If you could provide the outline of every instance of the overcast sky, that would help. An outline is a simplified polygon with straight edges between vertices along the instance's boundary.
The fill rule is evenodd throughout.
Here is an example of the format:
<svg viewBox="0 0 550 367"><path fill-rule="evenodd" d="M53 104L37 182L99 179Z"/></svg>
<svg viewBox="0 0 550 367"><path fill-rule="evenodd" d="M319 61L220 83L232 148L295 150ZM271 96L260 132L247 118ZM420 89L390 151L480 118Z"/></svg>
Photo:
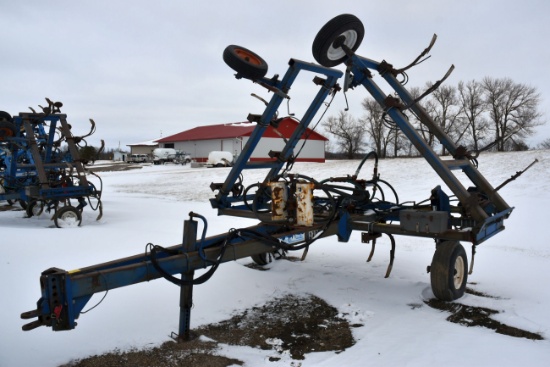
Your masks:
<svg viewBox="0 0 550 367"><path fill-rule="evenodd" d="M272 97L267 91L246 80L237 80L221 58L226 45L235 44L249 48L264 58L269 66L268 76L285 73L290 57L312 62L311 46L315 35L328 20L341 13L352 13L363 21L366 33L358 54L379 61L386 60L397 67L408 65L428 44L434 32L439 36L429 60L409 71L409 86L423 87L426 82L440 80L452 63L457 68L446 82L451 85L488 76L498 78L506 77L537 88L542 97L541 107L545 120L550 120L550 51L547 43L550 33L550 0L396 0L374 1L358 0L198 1L170 0L86 1L0 0L0 109L15 114L44 103L44 97L64 102L63 109L76 132L88 130L88 117L97 121L97 131L91 143L104 139L109 149L170 135L201 125L243 121L249 113L262 113L263 104L249 95L254 92L266 99ZM291 92L290 111L300 118L317 89L311 84L312 75L301 76ZM348 93L351 114L358 117L363 114L360 103L368 94L363 88ZM327 113L333 116L346 106L341 92ZM530 143L550 138L550 121ZM288 113L285 105L279 114Z"/></svg>

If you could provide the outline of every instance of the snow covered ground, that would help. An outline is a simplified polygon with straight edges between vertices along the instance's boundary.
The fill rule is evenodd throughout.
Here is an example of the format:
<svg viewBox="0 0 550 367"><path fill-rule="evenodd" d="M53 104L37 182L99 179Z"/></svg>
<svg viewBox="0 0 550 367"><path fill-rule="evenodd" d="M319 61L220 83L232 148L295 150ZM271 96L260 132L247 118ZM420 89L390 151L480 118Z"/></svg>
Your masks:
<svg viewBox="0 0 550 367"><path fill-rule="evenodd" d="M426 266L430 264L434 249L432 240L397 237L396 259L391 277L384 279L389 253L388 241L380 240L372 262L365 263L371 246L360 243L359 233L354 233L349 243L338 243L335 238L320 239L311 248L305 262L276 261L269 271L257 271L244 266L251 260L244 259L222 265L211 280L195 288L192 327L226 319L233 313L288 293L317 295L347 315L350 319L365 326L353 329L356 345L339 354L328 352L307 354L300 366L429 366L443 364L447 366L547 366L550 360L550 288L546 282L550 279L550 250L545 229L550 199L550 151L530 151L513 154L485 154L480 157L480 169L495 187L537 158L541 161L516 181L501 189L501 195L515 209L503 233L479 246L469 287L494 297L490 298L467 294L459 301L464 304L487 307L501 312L493 318L506 324L541 334L547 340L535 341L502 335L481 327L467 327L445 321L449 314L429 307L422 302L432 296ZM210 182L222 182L230 169L197 169L169 165L145 167L139 170L101 173L104 183L104 218L96 223L96 213L85 209L83 224L80 228L56 229L46 215L25 219L22 211L0 211L0 288L2 292L0 311L4 318L0 331L0 366L56 366L74 359L115 349L154 346L168 340L170 332L178 330L179 289L168 281L158 280L110 291L98 307L81 317L75 330L55 333L44 327L28 332L21 331L20 313L33 309L40 295L39 276L44 269L55 267L70 270L144 252L147 242L168 246L181 242L183 221L191 210L209 219L209 235L225 232L231 228L252 225L254 221L229 217L218 217L207 201L211 196ZM431 189L441 183L423 159L396 159L380 161L381 177L395 186L402 200L426 200ZM319 179L354 173L359 161L331 161L324 164L296 163L294 171ZM245 361L247 366L289 366L291 357L285 356L277 363L268 360L273 351L227 346L223 351L225 355ZM246 174L245 183L257 182L265 172L254 172ZM96 304L104 294L93 296L88 306ZM364 165L362 177L371 176L371 168Z"/></svg>

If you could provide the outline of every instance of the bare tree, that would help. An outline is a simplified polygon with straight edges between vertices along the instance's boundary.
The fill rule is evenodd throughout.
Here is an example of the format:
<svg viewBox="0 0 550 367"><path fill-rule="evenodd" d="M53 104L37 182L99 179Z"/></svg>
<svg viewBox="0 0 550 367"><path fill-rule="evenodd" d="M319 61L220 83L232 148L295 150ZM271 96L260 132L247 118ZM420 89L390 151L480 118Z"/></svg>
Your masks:
<svg viewBox="0 0 550 367"><path fill-rule="evenodd" d="M439 125L444 132L457 144L461 141L467 129L463 120L460 115L461 110L458 101L456 87L453 86L443 85L433 91L430 98L426 104L426 108L432 117L435 123ZM446 150L443 145L441 147L441 155L446 155ZM432 84L428 84L427 87L430 88Z"/></svg>
<svg viewBox="0 0 550 367"><path fill-rule="evenodd" d="M388 142L388 129L385 125L382 119L384 112L380 104L373 99L369 98L365 98L361 104L366 112L363 121L367 133L374 144L376 153L380 157L386 157L386 153Z"/></svg>
<svg viewBox="0 0 550 367"><path fill-rule="evenodd" d="M332 134L336 136L336 143L341 152L346 154L347 158L352 159L356 154L361 152L365 131L364 127L361 122L357 120L352 116L344 111L340 111L338 116L334 117L334 116L329 117L322 125L326 129Z"/></svg>
<svg viewBox="0 0 550 367"><path fill-rule="evenodd" d="M519 83L514 83L510 78L504 78L498 79L486 77L482 83L485 94L485 100L489 113L491 123L494 129L496 149L499 151L511 150L518 146L525 145L522 140L534 133L534 128L542 124L541 118L541 114L538 110L540 99L540 95L535 88Z"/></svg>
<svg viewBox="0 0 550 367"><path fill-rule="evenodd" d="M482 84L474 80L465 83L460 81L458 85L458 102L461 108L461 112L466 120L472 141L473 149L476 152L479 148L480 141L484 139L486 133L488 128L488 122L484 115L486 111L486 105L484 102L483 89Z"/></svg>
<svg viewBox="0 0 550 367"><path fill-rule="evenodd" d="M373 99L369 98L365 98L362 103L363 107L367 114L363 118L363 122L367 131L374 145L374 149L378 155L378 156L383 158L388 156L391 151L394 157L398 155L398 152L404 148L403 139L404 141L404 136L402 132L390 118L388 115L385 115L382 106Z"/></svg>
<svg viewBox="0 0 550 367"><path fill-rule="evenodd" d="M431 147L433 148L435 140L435 136L433 132L428 129L417 117L414 113L405 113L410 122L416 129L420 134L425 142ZM417 99L421 95L422 91L417 87L413 87L408 90L413 99ZM418 153L410 141L407 139L406 145L408 146L408 156L417 155ZM424 108L426 112L430 114L430 106L422 102L418 102L420 106Z"/></svg>
<svg viewBox="0 0 550 367"><path fill-rule="evenodd" d="M538 145L538 149L550 149L550 138L547 138Z"/></svg>

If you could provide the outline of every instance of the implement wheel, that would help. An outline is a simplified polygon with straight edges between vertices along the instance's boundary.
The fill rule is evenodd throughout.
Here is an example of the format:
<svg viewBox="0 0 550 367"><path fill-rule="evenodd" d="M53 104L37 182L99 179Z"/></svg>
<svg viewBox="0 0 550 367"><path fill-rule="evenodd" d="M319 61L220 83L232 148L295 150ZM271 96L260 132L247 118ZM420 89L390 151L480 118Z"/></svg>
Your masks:
<svg viewBox="0 0 550 367"><path fill-rule="evenodd" d="M271 263L269 256L271 256L267 253L262 253L260 254L252 255L251 258L257 265L261 265L262 266L267 265L270 261Z"/></svg>
<svg viewBox="0 0 550 367"><path fill-rule="evenodd" d="M2 119L3 115L0 115L0 142L5 140L16 135L16 129L15 125L11 122Z"/></svg>
<svg viewBox="0 0 550 367"><path fill-rule="evenodd" d="M260 79L266 75L268 70L268 65L262 58L255 53L243 47L235 45L228 45L224 51L223 56L224 62L244 78L253 80Z"/></svg>
<svg viewBox="0 0 550 367"><path fill-rule="evenodd" d="M468 263L466 253L464 248L459 242L453 241L446 241L438 245L434 254L430 268L431 284L432 290L436 298L443 301L453 301L463 296L467 284L468 268Z"/></svg>
<svg viewBox="0 0 550 367"><path fill-rule="evenodd" d="M353 51L357 50L364 36L364 27L362 23L356 16L349 14L342 14L332 19L324 25L315 37L312 47L313 56L318 63L326 67L332 67L338 65L346 59L347 55L341 46L344 44Z"/></svg>
<svg viewBox="0 0 550 367"><path fill-rule="evenodd" d="M0 111L0 121L3 120L10 121L12 120L12 116L7 112L3 111Z"/></svg>
<svg viewBox="0 0 550 367"><path fill-rule="evenodd" d="M61 228L67 228L76 227L80 226L82 219L81 214L75 207L69 206L64 206L55 212L54 216L54 220L56 227Z"/></svg>

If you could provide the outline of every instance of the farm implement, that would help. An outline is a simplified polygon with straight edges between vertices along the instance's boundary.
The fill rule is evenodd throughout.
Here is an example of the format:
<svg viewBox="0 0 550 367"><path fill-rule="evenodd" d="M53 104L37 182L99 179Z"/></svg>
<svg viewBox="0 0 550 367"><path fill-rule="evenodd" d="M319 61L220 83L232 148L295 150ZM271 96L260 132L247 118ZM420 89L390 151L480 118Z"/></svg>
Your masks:
<svg viewBox="0 0 550 367"><path fill-rule="evenodd" d="M57 227L77 226L82 222L82 209L88 205L94 210L99 209L99 220L102 214L101 191L88 178L85 166L87 162L80 158L79 147L86 143L85 139L95 131L95 123L91 120L90 132L83 136L74 136L64 114L60 112L62 102L53 102L46 98L48 105L39 112L21 113L13 118L8 112L0 111L0 201L4 200L10 203L18 202L26 211L27 217L38 216L44 211L52 213L52 219ZM92 173L100 182L100 177Z"/></svg>
<svg viewBox="0 0 550 367"><path fill-rule="evenodd" d="M390 261L386 276L392 271L397 235L430 238L435 241L435 252L429 270L433 294L439 299L450 302L464 295L469 269L467 253L460 242L472 243L472 261L477 246L502 231L512 209L477 169L477 154L454 144L399 81L407 68L397 69L385 61L379 62L360 56L356 52L364 36L363 23L353 15L343 14L332 19L317 33L312 49L316 63L290 59L288 69L281 79L278 74L267 78L267 63L255 53L241 46L229 45L223 53L224 62L236 71L237 79L249 80L265 88L273 94L261 115L248 115L248 121L256 123L255 128L224 182L210 184L214 193L211 204L218 214L259 220L257 225L207 237L207 221L203 216L192 212L184 223L182 243L168 248L149 244L146 253L71 271L51 268L43 272L40 281L42 295L35 310L21 314L22 319L36 319L22 328L28 330L41 326L48 326L55 330L72 330L81 312L93 294L163 277L181 288L179 339L189 339L193 286L207 281L222 263L250 256L259 265L266 265L273 256L284 256L287 252L300 250L304 260L311 245L320 238L336 236L339 241L348 242L353 231L360 231L362 243L372 243L371 258L378 238L388 236L391 244ZM318 111L340 91L362 87L379 103L394 126L402 131L443 182L428 193L425 202L402 202L392 185L381 178L378 169L378 156L374 153L368 154L360 161L356 171L346 175L318 179L292 172L293 164L307 138L307 130ZM291 87L300 74L313 75L313 83L317 91L292 136L288 138L283 150L270 152L271 159L262 162L250 161L251 155L268 127L278 128L278 111L281 104L289 100ZM408 120L406 114L414 114L450 153L450 160L439 157ZM264 169L267 173L264 180L245 187L243 178L246 170ZM396 92L386 95L373 79L374 71ZM361 174L364 165L373 166L372 174L365 176ZM456 174L462 171L469 183L465 186ZM345 64L345 73L333 67ZM196 278L195 270L207 270ZM421 56L429 52L432 44Z"/></svg>

